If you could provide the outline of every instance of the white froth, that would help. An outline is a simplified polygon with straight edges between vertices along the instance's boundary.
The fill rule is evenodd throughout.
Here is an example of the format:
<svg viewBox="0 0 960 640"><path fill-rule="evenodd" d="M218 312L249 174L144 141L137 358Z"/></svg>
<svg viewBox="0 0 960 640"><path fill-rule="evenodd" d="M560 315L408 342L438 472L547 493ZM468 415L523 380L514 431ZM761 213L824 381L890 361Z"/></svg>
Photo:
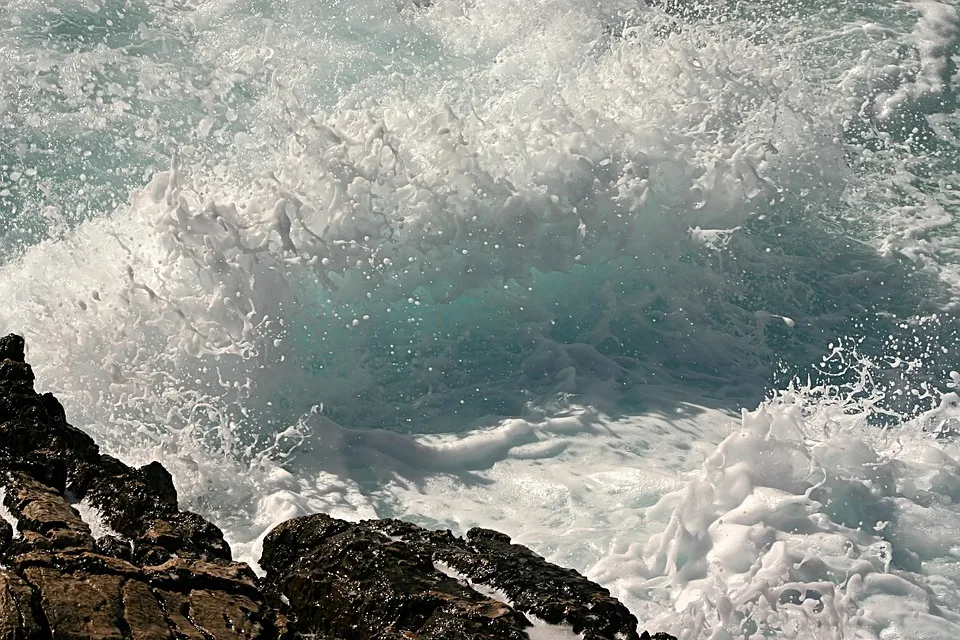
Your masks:
<svg viewBox="0 0 960 640"><path fill-rule="evenodd" d="M650 624L666 625L683 638L713 638L719 629L732 638L747 638L758 628L802 638L903 638L912 637L949 638L960 632L960 618L936 594L941 578L921 559L925 556L941 558L952 553L943 548L945 532L957 530L957 516L946 493L952 481L935 488L929 484L931 457L937 461L935 475L957 478L957 462L931 441L904 446L905 432L898 437L883 435L852 437L844 433L852 424L818 424L816 416L805 416L801 406L787 402L744 414L741 428L724 440L683 488L664 496L644 517L665 527L642 545L634 545L601 561L591 574L605 582L618 575L623 592L639 597L662 592L673 607L653 617ZM939 412L955 410L949 397ZM685 622L669 624L679 612Z"/></svg>
<svg viewBox="0 0 960 640"><path fill-rule="evenodd" d="M960 35L960 17L954 4L929 0L917 0L911 3L921 16L911 36L919 58L914 65L905 65L901 71L905 80L898 89L878 100L880 107L879 116L889 118L899 109L919 106L926 110L937 112L946 107L945 95L950 89L951 63L950 59Z"/></svg>
<svg viewBox="0 0 960 640"><path fill-rule="evenodd" d="M4 502L6 495L6 488L0 488L0 518L3 518L12 528L14 537L18 537L21 535L19 527L19 521L10 511Z"/></svg>
<svg viewBox="0 0 960 640"><path fill-rule="evenodd" d="M81 518L90 528L91 534L96 541L106 536L122 538L105 520L99 509L87 500L82 501L71 506L77 511Z"/></svg>

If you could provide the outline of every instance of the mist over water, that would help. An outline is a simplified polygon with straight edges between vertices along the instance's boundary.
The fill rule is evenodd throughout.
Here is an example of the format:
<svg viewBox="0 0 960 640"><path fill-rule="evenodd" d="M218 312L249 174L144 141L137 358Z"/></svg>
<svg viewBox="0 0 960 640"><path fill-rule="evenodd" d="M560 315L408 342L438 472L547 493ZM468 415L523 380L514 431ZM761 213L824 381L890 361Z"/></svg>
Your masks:
<svg viewBox="0 0 960 640"><path fill-rule="evenodd" d="M173 472L184 505L222 526L239 559L257 561L262 535L283 519L317 510L349 518L393 516L460 531L475 525L493 527L606 585L650 627L685 638L957 638L960 624L957 416L960 154L957 96L960 17L952 3L675 2L450 0L423 7L407 2L14 0L0 9L0 330L25 333L39 386L60 396L73 423L91 433L106 451L135 464L158 458Z"/></svg>

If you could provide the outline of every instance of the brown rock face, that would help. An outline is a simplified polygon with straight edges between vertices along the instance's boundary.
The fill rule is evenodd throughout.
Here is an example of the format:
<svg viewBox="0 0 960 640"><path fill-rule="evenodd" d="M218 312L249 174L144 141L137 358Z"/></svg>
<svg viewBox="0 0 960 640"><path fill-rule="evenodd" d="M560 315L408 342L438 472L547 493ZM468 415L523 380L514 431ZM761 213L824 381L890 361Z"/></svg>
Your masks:
<svg viewBox="0 0 960 640"><path fill-rule="evenodd" d="M8 569L0 570L0 640L39 638L145 640L168 638L226 639L243 638L279 638L285 635L283 617L265 603L254 574L247 565L233 562L221 531L198 515L178 510L176 492L168 472L157 462L135 470L101 453L90 438L67 424L62 408L53 396L34 393L32 371L23 361L23 341L15 335L0 339L0 473L4 505L17 522L16 534L5 520L0 528L0 562ZM100 510L104 522L119 535L95 540L88 525L68 501L67 497L85 499Z"/></svg>
<svg viewBox="0 0 960 640"><path fill-rule="evenodd" d="M498 532L476 529L464 539L393 520L350 523L321 515L294 519L277 527L267 538L262 564L268 576L260 581L246 564L233 562L221 530L197 514L180 510L171 475L156 461L136 470L102 453L90 437L68 424L61 404L51 395L34 392L32 370L24 361L24 340L14 334L0 339L0 493L6 513L0 520L0 640L40 639L199 640L312 638L334 640L526 640L533 615L553 624L566 624L586 640L639 640L636 618L604 589L575 572L551 564ZM112 533L96 540L72 503L81 500L95 507Z"/></svg>

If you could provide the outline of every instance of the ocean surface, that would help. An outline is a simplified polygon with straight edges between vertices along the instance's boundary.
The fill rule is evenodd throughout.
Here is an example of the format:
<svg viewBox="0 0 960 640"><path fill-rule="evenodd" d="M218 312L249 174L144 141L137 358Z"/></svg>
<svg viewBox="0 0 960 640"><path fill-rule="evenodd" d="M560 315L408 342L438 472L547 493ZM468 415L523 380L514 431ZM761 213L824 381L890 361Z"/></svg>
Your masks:
<svg viewBox="0 0 960 640"><path fill-rule="evenodd" d="M221 525L238 558L256 563L266 531L284 519L318 511L345 518L398 517L431 527L492 527L609 587L648 627L689 639L960 639L960 95L960 14L949 1L671 0L189 0L0 0L0 331L24 333L40 389L58 394L72 422L131 465L158 459L174 474L182 504Z"/></svg>

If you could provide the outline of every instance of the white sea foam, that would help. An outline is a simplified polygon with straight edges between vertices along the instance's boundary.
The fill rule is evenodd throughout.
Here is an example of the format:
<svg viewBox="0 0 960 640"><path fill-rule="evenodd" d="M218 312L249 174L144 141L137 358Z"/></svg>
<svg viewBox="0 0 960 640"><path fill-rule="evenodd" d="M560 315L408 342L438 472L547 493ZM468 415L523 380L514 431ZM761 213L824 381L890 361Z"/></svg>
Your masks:
<svg viewBox="0 0 960 640"><path fill-rule="evenodd" d="M87 500L84 500L72 505L78 513L83 521L90 527L91 534L96 541L106 536L111 536L123 539L104 519L99 509Z"/></svg>
<svg viewBox="0 0 960 640"><path fill-rule="evenodd" d="M810 390L784 395L742 418L740 425L711 412L690 418L604 422L611 435L586 434L570 445L577 455L544 459L534 468L527 462L508 458L480 476L498 489L495 503L486 488L468 478L433 478L424 494L398 483L389 490L402 515L463 530L480 523L500 528L558 561L591 568L587 575L607 585L636 611L645 627L668 630L683 638L750 638L757 632L800 638L951 638L958 632L953 537L960 523L952 497L959 481L956 444L934 438L957 419L957 397L947 394L938 408L891 432L864 428L865 413L838 399L812 405L807 399L820 395ZM678 463L669 443L648 444L650 436L669 427L675 441L692 423L699 432L679 437L694 448L684 447L684 461ZM704 460L700 471L682 471L696 460ZM703 431L704 417L715 426Z"/></svg>
<svg viewBox="0 0 960 640"><path fill-rule="evenodd" d="M866 439L852 435L843 427L825 429L796 405L786 404L744 415L742 427L723 441L705 461L702 471L679 490L666 495L644 515L667 526L641 546L633 545L602 560L592 574L606 582L616 575L622 578L621 589L633 594L667 593L673 610L653 617L651 623L670 626L681 638L748 637L757 629L803 638L881 637L956 637L960 620L949 603L938 599L937 591L943 584L942 565L933 570L920 558L931 555L943 560L944 533L957 525L949 487L956 481L957 461L930 441L907 432ZM956 413L956 397L947 396L941 408L921 421L945 420Z"/></svg>
<svg viewBox="0 0 960 640"><path fill-rule="evenodd" d="M3 518L12 528L14 537L19 537L21 534L18 520L10 511L4 502L6 495L6 488L0 488L0 518Z"/></svg>

